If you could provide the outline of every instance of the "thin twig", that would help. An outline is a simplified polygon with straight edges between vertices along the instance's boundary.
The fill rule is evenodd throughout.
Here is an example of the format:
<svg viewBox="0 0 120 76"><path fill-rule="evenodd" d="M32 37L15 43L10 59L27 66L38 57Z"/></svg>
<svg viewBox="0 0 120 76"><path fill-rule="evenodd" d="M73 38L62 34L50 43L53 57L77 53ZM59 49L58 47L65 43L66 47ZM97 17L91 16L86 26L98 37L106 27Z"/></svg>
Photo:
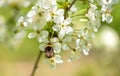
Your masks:
<svg viewBox="0 0 120 76"><path fill-rule="evenodd" d="M38 64L42 54L42 51L39 51L39 53L37 59L35 63L32 71L31 76L34 76L37 68L38 66Z"/></svg>
<svg viewBox="0 0 120 76"><path fill-rule="evenodd" d="M73 5L77 0L73 0L69 7L68 6L65 10L65 16L64 14L65 18L66 18L68 14L68 12L71 8Z"/></svg>

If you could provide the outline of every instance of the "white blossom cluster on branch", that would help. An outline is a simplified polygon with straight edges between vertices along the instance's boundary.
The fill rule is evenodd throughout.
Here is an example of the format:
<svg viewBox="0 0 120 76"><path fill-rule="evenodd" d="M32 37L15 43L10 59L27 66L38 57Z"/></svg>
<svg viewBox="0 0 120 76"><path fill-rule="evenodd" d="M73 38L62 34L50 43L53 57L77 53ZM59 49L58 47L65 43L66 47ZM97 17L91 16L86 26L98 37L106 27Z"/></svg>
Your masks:
<svg viewBox="0 0 120 76"><path fill-rule="evenodd" d="M51 67L55 68L57 63L63 63L63 61L60 55L61 52L69 51L70 52L70 56L68 60L70 62L75 59L79 58L81 53L88 55L89 51L92 47L92 45L90 41L91 38L94 38L94 33L97 32L102 22L104 22L111 23L113 20L113 18L111 14L112 10L112 7L115 1L116 0L68 0L64 1L52 0L39 0L32 8L32 9L28 12L26 17L21 17L19 18L17 26L19 31L24 30L29 32L28 37L29 39L34 38L36 37L40 45L39 46L40 51L44 51L43 52L45 55L45 62L49 63L51 66ZM86 6L86 8L82 9L77 8L82 6ZM82 5L75 4L78 2L82 3ZM77 17L80 19L75 19L75 17ZM76 23L74 22L77 21Z"/></svg>

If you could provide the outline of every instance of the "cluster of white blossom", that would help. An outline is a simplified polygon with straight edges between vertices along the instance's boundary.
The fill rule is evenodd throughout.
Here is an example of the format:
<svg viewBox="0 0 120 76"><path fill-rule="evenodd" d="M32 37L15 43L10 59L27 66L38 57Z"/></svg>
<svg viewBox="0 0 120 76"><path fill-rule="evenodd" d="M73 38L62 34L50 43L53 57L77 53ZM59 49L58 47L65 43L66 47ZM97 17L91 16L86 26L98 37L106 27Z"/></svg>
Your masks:
<svg viewBox="0 0 120 76"><path fill-rule="evenodd" d="M58 63L63 63L63 61L60 55L59 54L63 51L70 51L70 57L68 60L69 62L75 59L79 58L79 57L82 51L85 55L88 55L89 50L93 47L92 46L90 42L90 38L94 37L94 32L97 32L101 24L101 20L102 22L106 21L107 23L111 23L113 18L110 13L111 13L112 10L111 9L114 2L112 1L114 0L100 0L98 1L102 4L97 3L97 0L96 1L92 0L88 1L86 0L86 3L90 6L86 7L86 12L82 15L86 18L80 18L80 22L85 21L85 23L84 27L78 28L74 28L73 18L72 18L76 13L80 14L82 12L78 12L82 9L78 9L74 3L77 1L83 1L84 3L84 0L75 0L71 1L66 0L65 2L54 0L41 0L37 2L27 14L27 17L20 17L18 21L18 24L19 30L29 30L28 38L33 38L37 37L38 42L40 43L39 48L39 49L45 53L46 57L46 62L49 62L51 66L55 68L57 62Z"/></svg>
<svg viewBox="0 0 120 76"><path fill-rule="evenodd" d="M102 14L102 19L103 23L105 20L107 23L111 23L113 19L113 17L111 15L112 7L113 1L111 0L102 0L102 6L101 10Z"/></svg>

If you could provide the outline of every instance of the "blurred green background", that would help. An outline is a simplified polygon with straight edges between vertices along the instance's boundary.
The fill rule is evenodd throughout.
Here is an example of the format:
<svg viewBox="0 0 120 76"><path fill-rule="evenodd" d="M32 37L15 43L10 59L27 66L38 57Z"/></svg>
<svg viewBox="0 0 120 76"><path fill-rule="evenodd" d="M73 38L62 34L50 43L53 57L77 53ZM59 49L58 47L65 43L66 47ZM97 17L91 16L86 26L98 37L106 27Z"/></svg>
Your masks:
<svg viewBox="0 0 120 76"><path fill-rule="evenodd" d="M66 53L67 55L68 53L67 52L62 54L63 59L66 60L63 65L57 65L57 69L55 70L51 70L47 64L42 63L43 59L43 57L40 61L39 66L36 72L36 75L34 76L120 76L120 58L119 60L120 54L120 9L120 3L115 5L114 4L114 8L112 14L114 18L113 22L111 24L103 23L98 33L96 33L96 38L92 40L93 46L88 56L81 55L81 58L78 60L74 60L73 62L69 63L67 62ZM14 44L15 41L12 41L12 38L14 34L13 31L13 27L14 27L17 20L21 15L25 16L29 9L30 11L31 6L33 6L36 1L37 0L30 0L32 1L27 0L0 0L0 33L0 42L0 76L30 76L32 69L38 53L38 48L39 44L37 43L36 39L29 39L26 37L23 39L20 45ZM7 26L7 30L3 29ZM11 42L13 43L11 47ZM16 45L18 46L13 46Z"/></svg>

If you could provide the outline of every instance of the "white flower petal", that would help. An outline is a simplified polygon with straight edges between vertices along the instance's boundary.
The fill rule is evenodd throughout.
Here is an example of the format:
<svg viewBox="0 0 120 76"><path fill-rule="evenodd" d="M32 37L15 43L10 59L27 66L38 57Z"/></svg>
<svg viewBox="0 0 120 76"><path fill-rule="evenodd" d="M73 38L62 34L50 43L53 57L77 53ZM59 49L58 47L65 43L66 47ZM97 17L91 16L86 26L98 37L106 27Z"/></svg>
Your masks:
<svg viewBox="0 0 120 76"><path fill-rule="evenodd" d="M27 27L28 25L28 23L27 22L23 22L24 27Z"/></svg>
<svg viewBox="0 0 120 76"><path fill-rule="evenodd" d="M24 21L24 17L21 16L18 20L18 23L20 23Z"/></svg>
<svg viewBox="0 0 120 76"><path fill-rule="evenodd" d="M91 10L96 10L97 8L97 6L93 4L90 4L91 8Z"/></svg>
<svg viewBox="0 0 120 76"><path fill-rule="evenodd" d="M48 38L44 38L43 42L45 43L49 43L49 42Z"/></svg>
<svg viewBox="0 0 120 76"><path fill-rule="evenodd" d="M76 49L79 48L80 48L80 39L76 39Z"/></svg>
<svg viewBox="0 0 120 76"><path fill-rule="evenodd" d="M103 4L109 5L107 4L112 4L113 1L111 0L102 0Z"/></svg>
<svg viewBox="0 0 120 76"><path fill-rule="evenodd" d="M107 19L106 18L105 14L102 14L102 20L103 22Z"/></svg>
<svg viewBox="0 0 120 76"><path fill-rule="evenodd" d="M51 4L54 5L58 4L57 3L56 0L51 0Z"/></svg>
<svg viewBox="0 0 120 76"><path fill-rule="evenodd" d="M89 49L86 48L84 49L83 50L84 55L88 55L89 53Z"/></svg>
<svg viewBox="0 0 120 76"><path fill-rule="evenodd" d="M39 43L43 42L44 38L43 40L43 37L38 37L38 39Z"/></svg>
<svg viewBox="0 0 120 76"><path fill-rule="evenodd" d="M44 13L44 17L46 21L50 21L52 18L51 14L49 12L45 12L47 13Z"/></svg>
<svg viewBox="0 0 120 76"><path fill-rule="evenodd" d="M55 55L55 62L58 63L63 63L63 60L61 60L61 56L59 55Z"/></svg>
<svg viewBox="0 0 120 76"><path fill-rule="evenodd" d="M60 29L59 25L55 25L51 28L55 31L59 31Z"/></svg>
<svg viewBox="0 0 120 76"><path fill-rule="evenodd" d="M68 19L64 20L64 25L69 25L71 22L71 18L66 18Z"/></svg>
<svg viewBox="0 0 120 76"><path fill-rule="evenodd" d="M113 21L113 17L109 14L107 14L106 17L106 21L107 23L111 23Z"/></svg>
<svg viewBox="0 0 120 76"><path fill-rule="evenodd" d="M66 45L68 44L62 43L62 49L65 50L69 50L69 47Z"/></svg>
<svg viewBox="0 0 120 76"><path fill-rule="evenodd" d="M64 9L58 9L56 12L57 15L62 16L64 15Z"/></svg>
<svg viewBox="0 0 120 76"><path fill-rule="evenodd" d="M27 17L33 17L36 13L36 11L32 10L28 12Z"/></svg>
<svg viewBox="0 0 120 76"><path fill-rule="evenodd" d="M97 32L98 30L98 28L94 26L93 28L94 32Z"/></svg>
<svg viewBox="0 0 120 76"><path fill-rule="evenodd" d="M66 34L70 35L71 33L72 35L73 29L73 28L69 26L66 26Z"/></svg>
<svg viewBox="0 0 120 76"><path fill-rule="evenodd" d="M45 51L46 44L45 43L41 43L39 46L40 51Z"/></svg>
<svg viewBox="0 0 120 76"><path fill-rule="evenodd" d="M32 32L28 34L28 38L34 38L38 35L37 34L36 32Z"/></svg>
<svg viewBox="0 0 120 76"><path fill-rule="evenodd" d="M54 17L53 21L57 24L62 24L64 20L64 16L54 16Z"/></svg>
<svg viewBox="0 0 120 76"><path fill-rule="evenodd" d="M50 7L50 2L47 0L43 0L42 4L42 8L47 9L51 8Z"/></svg>
<svg viewBox="0 0 120 76"><path fill-rule="evenodd" d="M47 30L43 30L42 29L41 34L43 37L48 37L49 36L49 32Z"/></svg>
<svg viewBox="0 0 120 76"><path fill-rule="evenodd" d="M51 38L50 41L52 43L58 42L59 41L58 38L54 37L56 38Z"/></svg>
<svg viewBox="0 0 120 76"><path fill-rule="evenodd" d="M73 5L70 10L70 12L74 13L75 12L77 11L77 7L76 9L75 5Z"/></svg>
<svg viewBox="0 0 120 76"><path fill-rule="evenodd" d="M101 11L103 12L107 12L106 11L108 7L106 5L102 5Z"/></svg>
<svg viewBox="0 0 120 76"><path fill-rule="evenodd" d="M61 40L62 38L63 40L63 38L65 35L66 30L63 28L59 31L58 36Z"/></svg>
<svg viewBox="0 0 120 76"><path fill-rule="evenodd" d="M55 53L60 53L61 49L61 44L59 43L55 43L54 45L53 43L53 48Z"/></svg>
<svg viewBox="0 0 120 76"><path fill-rule="evenodd" d="M45 42L43 43L49 43L49 42L48 38L44 37L38 37L38 39L39 43Z"/></svg>
<svg viewBox="0 0 120 76"><path fill-rule="evenodd" d="M27 21L29 22L33 22L34 20L34 18L28 18Z"/></svg>

